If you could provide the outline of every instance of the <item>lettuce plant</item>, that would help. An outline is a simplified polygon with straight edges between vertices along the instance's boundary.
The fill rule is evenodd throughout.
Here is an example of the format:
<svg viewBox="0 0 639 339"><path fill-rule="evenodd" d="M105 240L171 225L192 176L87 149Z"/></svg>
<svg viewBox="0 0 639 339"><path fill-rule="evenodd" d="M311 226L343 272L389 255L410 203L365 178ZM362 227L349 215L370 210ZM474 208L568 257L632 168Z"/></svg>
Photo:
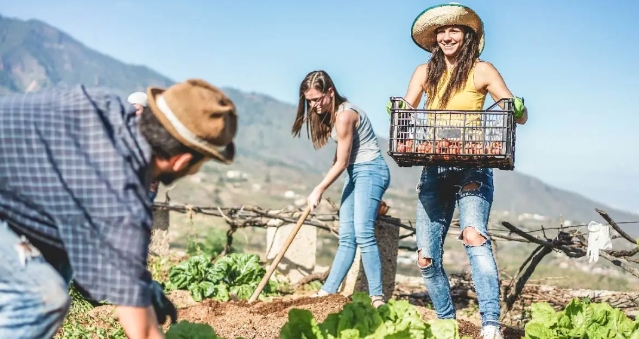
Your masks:
<svg viewBox="0 0 639 339"><path fill-rule="evenodd" d="M213 263L210 256L204 254L193 256L170 269L169 274L169 282L166 287L172 289L188 290L195 301L200 301L206 298L210 298L220 301L229 301L231 292L241 300L248 300L266 272L265 268L260 265L259 256L255 254L237 253L232 253L218 259ZM277 282L271 279L262 292L260 296L265 297L277 294Z"/></svg>
<svg viewBox="0 0 639 339"><path fill-rule="evenodd" d="M620 339L639 339L639 319L633 322L619 309L614 308L607 303L592 303L574 298L563 310L557 312L546 302L535 303L531 306L532 318L525 326L525 339L571 339L575 338L594 339L605 339L609 338Z"/></svg>
<svg viewBox="0 0 639 339"><path fill-rule="evenodd" d="M387 304L376 309L372 306L370 297L362 292L358 292L352 295L352 302L345 304L341 311L329 315L323 322L319 323L315 320L311 312L307 310L293 309L289 312L288 321L283 327L280 335L280 339L434 339L461 339L456 320L436 320L425 322L417 311L416 307L411 305L405 300L390 300Z"/></svg>

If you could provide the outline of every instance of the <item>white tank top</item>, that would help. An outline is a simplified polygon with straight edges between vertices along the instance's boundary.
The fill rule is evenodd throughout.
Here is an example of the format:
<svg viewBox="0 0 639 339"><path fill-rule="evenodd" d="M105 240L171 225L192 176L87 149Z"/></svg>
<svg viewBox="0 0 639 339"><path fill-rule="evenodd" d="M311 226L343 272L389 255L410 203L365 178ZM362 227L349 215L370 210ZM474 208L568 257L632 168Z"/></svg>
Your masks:
<svg viewBox="0 0 639 339"><path fill-rule="evenodd" d="M348 102L345 102L340 105L337 110L337 114L347 109L350 109L356 112L359 116L359 124L354 132L353 137L349 165L370 161L382 155L379 147L377 138L366 114L362 109ZM330 137L337 143L337 134L336 129L334 126Z"/></svg>

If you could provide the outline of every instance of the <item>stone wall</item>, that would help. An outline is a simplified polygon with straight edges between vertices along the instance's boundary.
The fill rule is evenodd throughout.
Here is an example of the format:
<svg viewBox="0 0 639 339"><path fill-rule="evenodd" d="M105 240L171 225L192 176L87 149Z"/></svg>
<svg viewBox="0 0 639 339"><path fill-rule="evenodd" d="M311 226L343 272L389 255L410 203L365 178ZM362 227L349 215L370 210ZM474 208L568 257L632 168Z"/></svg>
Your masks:
<svg viewBox="0 0 639 339"><path fill-rule="evenodd" d="M290 282L294 284L307 275L315 272L317 245L317 228L307 225L303 225L291 244L278 266L278 270L288 277ZM389 223L387 216L376 221L375 234L379 248L382 267L382 279L384 298L391 299L395 286L395 277L397 269L397 265L399 234L399 228ZM341 294L348 296L357 291L368 293L368 285L362 262L359 248L357 248L356 257L341 287ZM273 219L268 223L272 226L280 226L269 228L267 232L266 259L270 261L274 258L296 224L284 224L279 220ZM392 219L398 222L400 219ZM335 239L336 245L339 240Z"/></svg>
<svg viewBox="0 0 639 339"><path fill-rule="evenodd" d="M302 225L290 246L282 259L278 265L278 271L286 275L290 283L295 284L302 278L307 275L312 273L315 266L317 245L317 227L306 225ZM296 224L292 223L285 224L282 220L276 219L272 219L268 222L270 226L280 226L267 228L266 251L266 259L272 261L277 255ZM299 219L299 214L294 217Z"/></svg>

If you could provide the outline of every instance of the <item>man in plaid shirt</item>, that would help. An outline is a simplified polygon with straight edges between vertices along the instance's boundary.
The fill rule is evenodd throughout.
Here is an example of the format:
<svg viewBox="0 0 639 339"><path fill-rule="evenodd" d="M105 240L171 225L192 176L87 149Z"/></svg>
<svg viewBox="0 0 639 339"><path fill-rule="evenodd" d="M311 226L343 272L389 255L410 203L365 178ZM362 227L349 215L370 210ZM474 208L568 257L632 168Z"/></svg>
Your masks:
<svg viewBox="0 0 639 339"><path fill-rule="evenodd" d="M109 93L81 86L0 97L0 338L24 339L53 338L69 309L68 283L71 279L94 300L105 300L115 305L120 322L129 338L164 338L157 322L164 323L168 315L175 322L175 310L146 268L152 221L152 207L148 194L150 182L158 180L167 185L181 177L196 173L204 162L212 159L230 165L235 155L234 140L237 127L235 107L229 98L216 88L202 80L189 80L164 89L148 88L148 105L137 119L134 106Z"/></svg>

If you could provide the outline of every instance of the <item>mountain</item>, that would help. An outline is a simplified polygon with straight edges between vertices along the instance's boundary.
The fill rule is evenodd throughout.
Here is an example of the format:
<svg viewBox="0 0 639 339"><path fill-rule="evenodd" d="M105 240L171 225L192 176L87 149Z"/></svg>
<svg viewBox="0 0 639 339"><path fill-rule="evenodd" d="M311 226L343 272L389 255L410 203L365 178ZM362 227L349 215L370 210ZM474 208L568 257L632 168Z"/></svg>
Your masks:
<svg viewBox="0 0 639 339"><path fill-rule="evenodd" d="M122 96L136 90L143 90L147 86L169 86L172 80L144 66L128 65L108 56L92 50L69 35L41 21L35 20L23 21L0 16L0 93L30 91L53 86L66 86L83 83L89 86L101 86L112 90Z"/></svg>
<svg viewBox="0 0 639 339"><path fill-rule="evenodd" d="M232 167L209 164L204 171L209 177L197 181L185 180L176 188L177 196L194 203L193 199L204 199L214 203L235 204L247 203L246 199L259 199L266 203L279 203L285 190L296 190L302 196L311 190L331 164L336 146L331 143L319 151L314 150L304 132L299 139L292 139L291 127L295 114L295 107L265 95L228 88L223 88L237 105L239 114L239 128L237 140L238 160ZM67 86L82 83L89 86L103 86L123 96L135 90L141 90L148 86L170 86L174 81L144 66L126 64L91 49L67 34L43 22L36 20L23 21L0 16L0 93L33 91L55 86ZM556 218L561 214L563 218L585 222L602 219L593 211L595 207L604 209L616 220L639 220L639 216L610 208L603 204L571 192L550 186L535 178L515 171L503 171L495 170L496 193L493 209L519 214L524 213L538 214ZM386 197L400 202L394 204L406 210L407 215L412 215L416 201L415 187L420 173L420 168L399 168L386 154L388 140L379 134L379 141L391 170L391 188ZM237 169L249 174L253 186L222 185L228 169ZM339 197L340 185L335 184L331 195ZM639 236L639 229L628 227L629 232ZM194 195L203 188L205 193Z"/></svg>

